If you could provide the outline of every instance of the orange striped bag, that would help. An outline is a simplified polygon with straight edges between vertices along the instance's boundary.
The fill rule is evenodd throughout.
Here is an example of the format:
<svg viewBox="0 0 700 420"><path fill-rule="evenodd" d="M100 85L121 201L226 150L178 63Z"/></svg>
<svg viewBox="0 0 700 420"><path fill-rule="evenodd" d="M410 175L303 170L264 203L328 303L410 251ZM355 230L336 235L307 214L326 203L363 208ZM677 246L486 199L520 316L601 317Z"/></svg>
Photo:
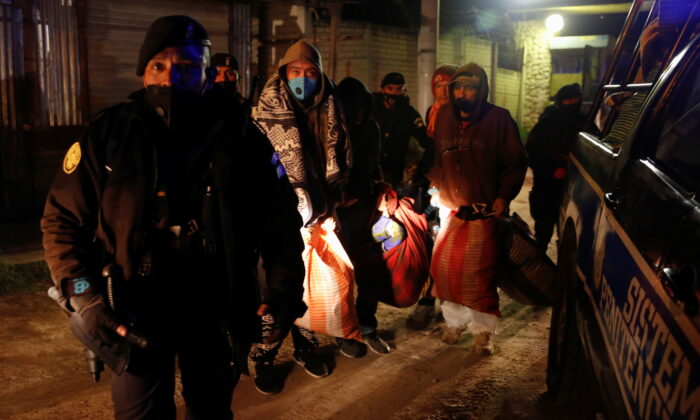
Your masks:
<svg viewBox="0 0 700 420"><path fill-rule="evenodd" d="M334 230L334 224L331 218L322 224L312 227L309 232L302 232L305 240L305 248L303 255L306 271L303 299L308 308L304 316L296 320L295 324L313 331L331 336L361 340L359 329L359 323L354 304L354 270L349 258Z"/></svg>
<svg viewBox="0 0 700 420"><path fill-rule="evenodd" d="M496 280L498 257L497 249L498 241L498 221L494 218L467 221L458 218L453 211L447 219L446 224L440 231L434 245L430 271L434 282L431 294L440 299L460 304L481 312L490 313L500 317Z"/></svg>

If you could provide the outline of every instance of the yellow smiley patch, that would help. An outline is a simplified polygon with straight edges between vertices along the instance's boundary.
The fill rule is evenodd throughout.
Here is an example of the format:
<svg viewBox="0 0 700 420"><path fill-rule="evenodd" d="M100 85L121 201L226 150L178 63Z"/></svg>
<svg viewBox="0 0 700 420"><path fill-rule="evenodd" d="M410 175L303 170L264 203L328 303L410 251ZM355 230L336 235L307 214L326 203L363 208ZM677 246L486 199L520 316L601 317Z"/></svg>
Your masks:
<svg viewBox="0 0 700 420"><path fill-rule="evenodd" d="M70 174L75 171L80 161L81 157L81 151L79 142L75 142L70 148L67 152L64 158L63 163L63 170L66 174Z"/></svg>

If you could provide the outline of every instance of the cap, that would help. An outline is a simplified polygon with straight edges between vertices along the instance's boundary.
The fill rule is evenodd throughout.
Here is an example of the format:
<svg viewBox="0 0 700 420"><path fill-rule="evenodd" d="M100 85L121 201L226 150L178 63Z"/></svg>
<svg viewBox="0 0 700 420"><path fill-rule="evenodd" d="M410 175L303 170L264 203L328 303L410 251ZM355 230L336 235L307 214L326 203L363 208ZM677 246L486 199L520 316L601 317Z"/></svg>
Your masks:
<svg viewBox="0 0 700 420"><path fill-rule="evenodd" d="M404 77L401 73L396 72L393 72L386 74L383 79L380 86L383 87L390 84L402 85L406 85L406 81Z"/></svg>
<svg viewBox="0 0 700 420"><path fill-rule="evenodd" d="M211 45L206 29L198 22L189 16L179 15L172 15L159 18L152 23L145 37L140 49L136 73L139 77L143 75L148 62L154 56L165 48L184 45L198 45L210 47Z"/></svg>
<svg viewBox="0 0 700 420"><path fill-rule="evenodd" d="M236 58L230 54L224 53L218 53L213 55L211 61L211 66L214 67L221 66L225 67L229 67L234 70L238 70L239 68L238 62Z"/></svg>
<svg viewBox="0 0 700 420"><path fill-rule="evenodd" d="M556 101L562 101L562 100L574 98L582 96L581 88L578 83L573 83L575 84L566 85L562 87L558 90L557 94L550 98L551 100Z"/></svg>

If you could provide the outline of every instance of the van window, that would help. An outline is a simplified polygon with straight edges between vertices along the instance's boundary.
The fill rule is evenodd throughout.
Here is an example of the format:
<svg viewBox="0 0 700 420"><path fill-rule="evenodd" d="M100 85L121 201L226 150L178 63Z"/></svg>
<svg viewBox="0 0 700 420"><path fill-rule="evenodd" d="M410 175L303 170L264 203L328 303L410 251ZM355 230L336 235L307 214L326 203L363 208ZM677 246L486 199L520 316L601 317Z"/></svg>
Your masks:
<svg viewBox="0 0 700 420"><path fill-rule="evenodd" d="M690 192L696 193L700 192L700 59L696 59L679 83L674 89L657 126L661 128L659 138L653 158L660 166L666 169L669 175Z"/></svg>

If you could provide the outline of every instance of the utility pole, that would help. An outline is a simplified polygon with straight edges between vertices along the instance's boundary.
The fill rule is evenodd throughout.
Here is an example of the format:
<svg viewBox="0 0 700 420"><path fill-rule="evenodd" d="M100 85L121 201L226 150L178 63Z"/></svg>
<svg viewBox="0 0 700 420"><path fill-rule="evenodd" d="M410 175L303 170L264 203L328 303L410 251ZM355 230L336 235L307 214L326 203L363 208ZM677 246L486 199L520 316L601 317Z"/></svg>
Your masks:
<svg viewBox="0 0 700 420"><path fill-rule="evenodd" d="M432 74L437 64L437 46L439 30L439 0L421 0L421 23L418 40L418 100L417 104L419 112L424 112L432 102L431 82Z"/></svg>

